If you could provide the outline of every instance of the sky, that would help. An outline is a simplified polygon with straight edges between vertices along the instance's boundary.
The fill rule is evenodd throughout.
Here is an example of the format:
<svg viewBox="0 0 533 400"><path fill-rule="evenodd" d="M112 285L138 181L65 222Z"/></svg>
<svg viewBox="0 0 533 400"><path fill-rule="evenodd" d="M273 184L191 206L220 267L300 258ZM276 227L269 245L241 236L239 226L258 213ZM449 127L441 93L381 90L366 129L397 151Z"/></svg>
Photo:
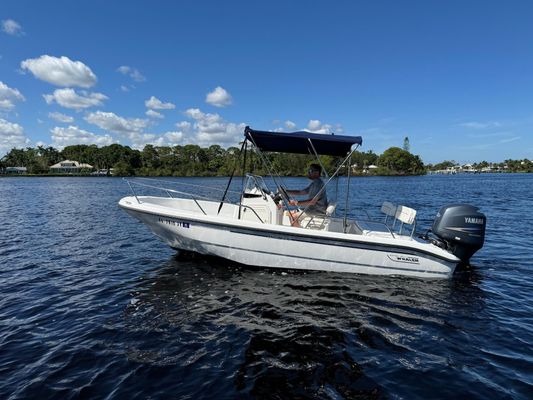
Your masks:
<svg viewBox="0 0 533 400"><path fill-rule="evenodd" d="M380 153L392 146L401 147L408 136L411 152L419 155L426 164L452 159L460 163L533 158L533 2L527 1L278 1L108 1L47 1L3 0L0 9L0 157L14 147L53 146L60 149L73 144L96 144L100 146L118 143L140 149L147 145L219 144L225 148L239 143L246 125L258 130L289 131L306 130L325 134L362 135L362 150Z"/></svg>

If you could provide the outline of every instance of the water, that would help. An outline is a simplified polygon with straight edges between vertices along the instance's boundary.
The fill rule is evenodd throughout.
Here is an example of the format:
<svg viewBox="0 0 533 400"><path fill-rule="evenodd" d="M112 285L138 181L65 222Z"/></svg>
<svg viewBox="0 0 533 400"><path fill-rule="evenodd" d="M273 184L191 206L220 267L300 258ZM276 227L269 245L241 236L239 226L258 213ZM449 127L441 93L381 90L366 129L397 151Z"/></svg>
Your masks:
<svg viewBox="0 0 533 400"><path fill-rule="evenodd" d="M438 208L445 203L467 202L481 206L488 217L486 246L473 258L473 268L458 272L450 281L243 268L218 259L176 253L116 206L119 199L128 194L127 184L116 178L0 178L0 399L89 398L93 399L304 398L338 399L347 398L430 398L527 399L533 392L533 337L532 248L531 244L533 175L432 176L407 178L363 178L352 180L352 206L375 207L386 199L417 208L420 228L429 226ZM223 186L224 179L183 179L187 182ZM288 179L289 186L302 187L306 179Z"/></svg>

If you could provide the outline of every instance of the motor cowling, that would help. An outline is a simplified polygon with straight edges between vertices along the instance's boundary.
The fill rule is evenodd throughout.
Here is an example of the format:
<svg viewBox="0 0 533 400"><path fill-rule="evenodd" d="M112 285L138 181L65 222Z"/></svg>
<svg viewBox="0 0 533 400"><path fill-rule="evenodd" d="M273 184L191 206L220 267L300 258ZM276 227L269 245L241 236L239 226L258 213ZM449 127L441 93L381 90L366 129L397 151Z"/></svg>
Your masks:
<svg viewBox="0 0 533 400"><path fill-rule="evenodd" d="M467 263L476 251L482 248L484 243L486 224L486 217L483 213L479 212L479 208L468 204L454 204L441 207L435 219L431 230L433 234L444 241L448 250L458 257L462 262Z"/></svg>

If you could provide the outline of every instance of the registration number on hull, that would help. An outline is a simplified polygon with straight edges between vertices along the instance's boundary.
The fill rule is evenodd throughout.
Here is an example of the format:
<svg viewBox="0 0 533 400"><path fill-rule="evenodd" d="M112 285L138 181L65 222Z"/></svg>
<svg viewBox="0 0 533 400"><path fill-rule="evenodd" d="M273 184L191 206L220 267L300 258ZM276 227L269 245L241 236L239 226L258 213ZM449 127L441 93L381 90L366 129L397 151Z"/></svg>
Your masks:
<svg viewBox="0 0 533 400"><path fill-rule="evenodd" d="M158 220L160 223L173 226L184 228L190 228L190 224L189 222L185 222L168 219L163 218L159 217Z"/></svg>

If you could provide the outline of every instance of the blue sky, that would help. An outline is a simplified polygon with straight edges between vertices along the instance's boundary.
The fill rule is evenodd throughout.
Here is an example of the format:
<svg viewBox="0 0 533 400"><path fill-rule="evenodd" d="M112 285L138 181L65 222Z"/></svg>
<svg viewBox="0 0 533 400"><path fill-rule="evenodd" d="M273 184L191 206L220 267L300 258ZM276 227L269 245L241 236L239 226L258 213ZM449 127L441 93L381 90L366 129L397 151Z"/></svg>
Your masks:
<svg viewBox="0 0 533 400"><path fill-rule="evenodd" d="M205 146L215 143L227 147L240 141L244 125L263 130L302 130L363 136L363 149L380 153L391 146L402 146L405 135L410 138L411 150L429 164L448 159L464 162L533 158L533 3L526 1L336 1L83 1L3 1L0 14L0 155L15 146L51 145L58 147L80 143L104 145L116 142L141 149L145 144L168 145L193 143Z"/></svg>

